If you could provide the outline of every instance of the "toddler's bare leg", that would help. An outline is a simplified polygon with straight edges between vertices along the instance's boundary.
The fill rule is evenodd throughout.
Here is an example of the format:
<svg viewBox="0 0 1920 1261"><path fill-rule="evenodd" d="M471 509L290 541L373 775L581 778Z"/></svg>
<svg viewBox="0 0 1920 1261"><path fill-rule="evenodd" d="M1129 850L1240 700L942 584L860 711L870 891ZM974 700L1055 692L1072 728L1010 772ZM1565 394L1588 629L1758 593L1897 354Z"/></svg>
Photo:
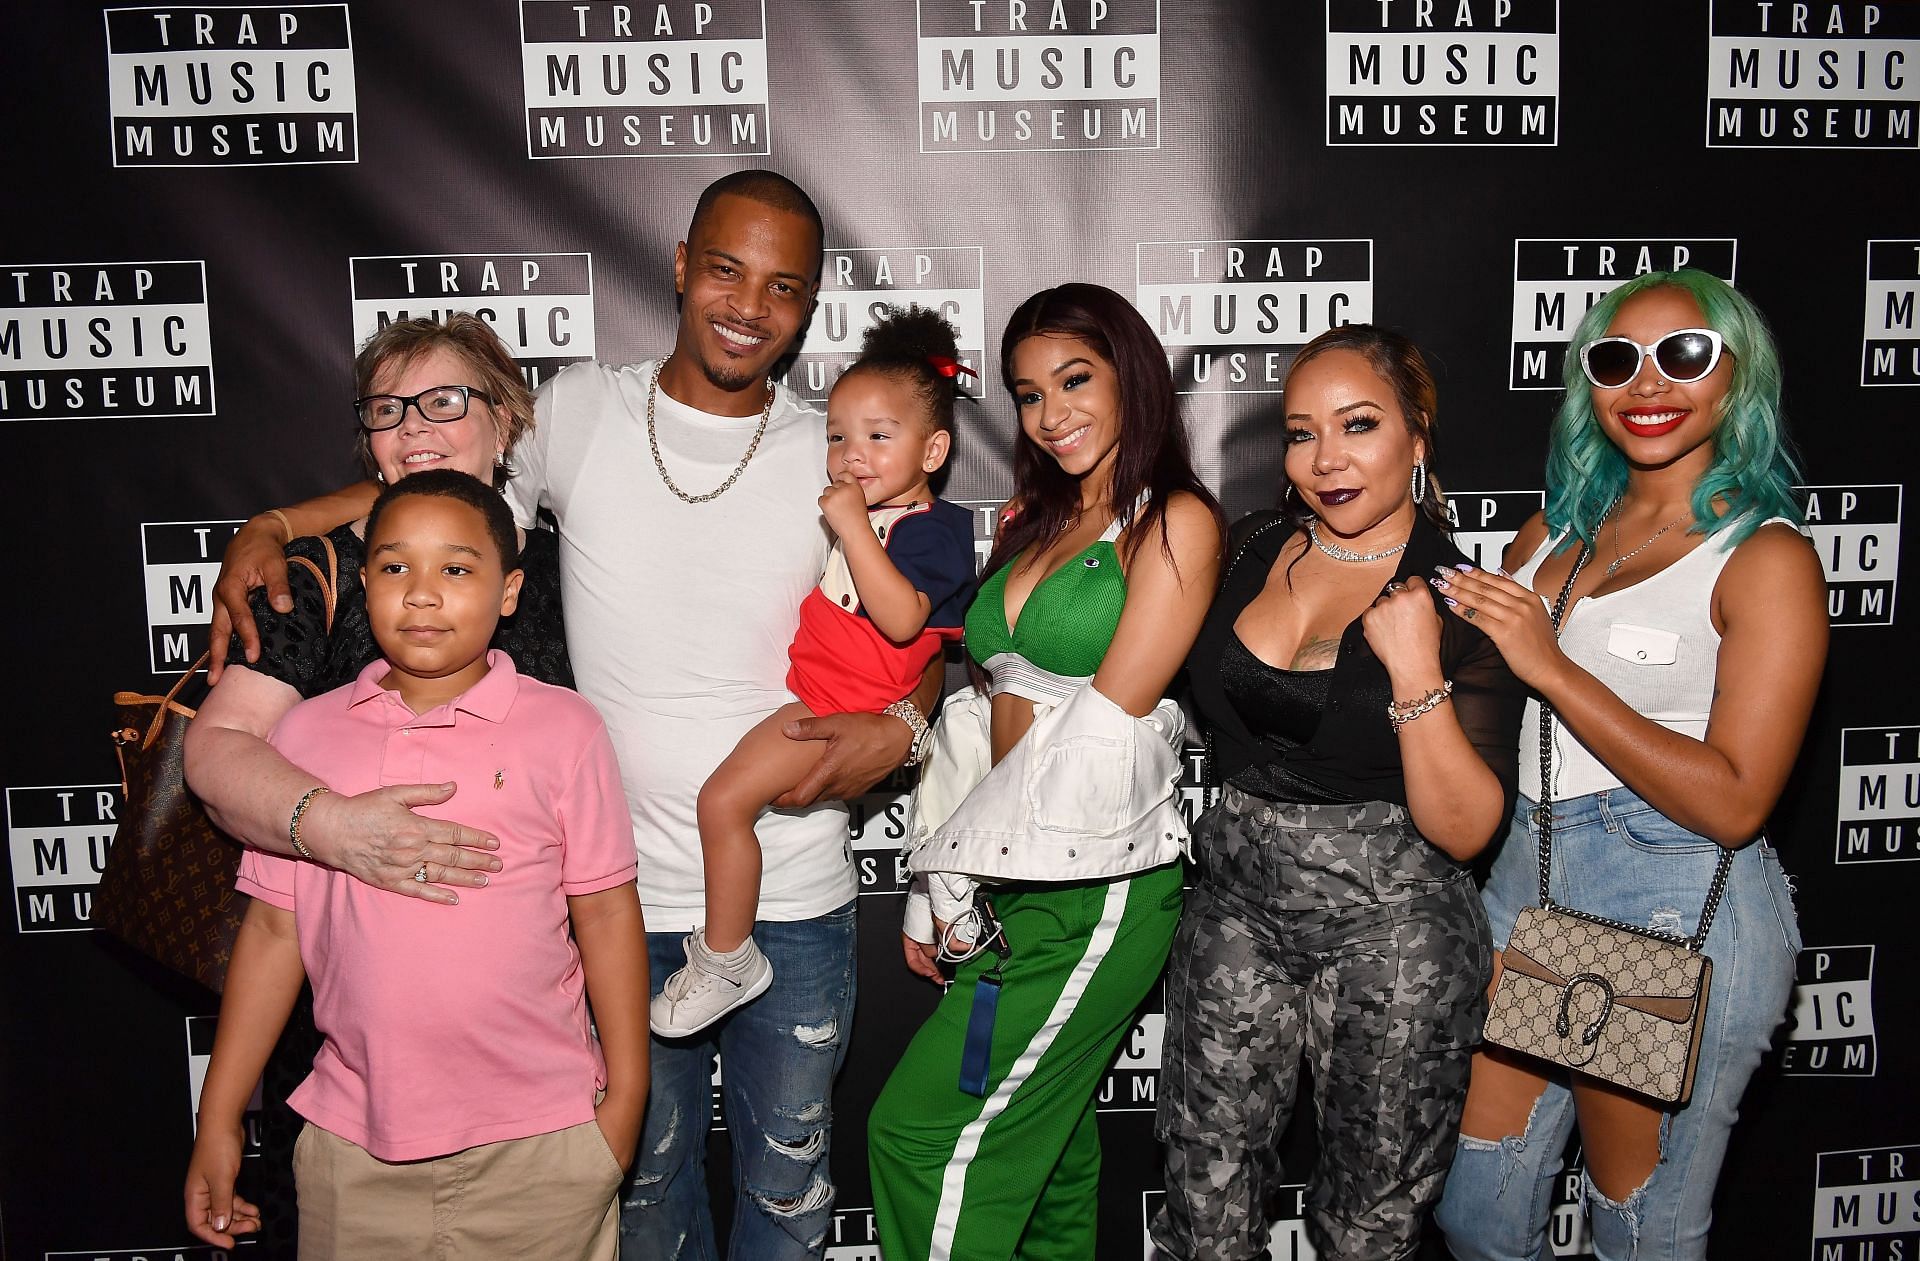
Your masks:
<svg viewBox="0 0 1920 1261"><path fill-rule="evenodd" d="M796 702L784 706L752 728L709 778L698 796L697 813L706 883L705 939L710 950L723 954L738 948L749 936L756 917L761 874L761 851L753 826L767 805L798 783L821 755L818 742L789 740L782 731L787 722L814 716L807 706Z"/></svg>

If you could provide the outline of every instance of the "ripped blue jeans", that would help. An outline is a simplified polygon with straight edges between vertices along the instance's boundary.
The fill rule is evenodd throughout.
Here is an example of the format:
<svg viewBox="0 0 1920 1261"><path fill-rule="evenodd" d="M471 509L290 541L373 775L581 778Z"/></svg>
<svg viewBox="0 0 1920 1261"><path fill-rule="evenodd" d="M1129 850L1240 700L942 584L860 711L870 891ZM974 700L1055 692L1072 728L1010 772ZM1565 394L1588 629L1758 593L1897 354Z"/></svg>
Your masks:
<svg viewBox="0 0 1920 1261"><path fill-rule="evenodd" d="M1800 940L1789 887L1774 849L1764 838L1738 850L1704 949L1714 964L1695 1080L1689 1103L1667 1113L1662 1125L1659 1162L1645 1183L1616 1204L1584 1177L1582 1191L1598 1261L1695 1261L1705 1257L1713 1194L1741 1097L1787 1008ZM1633 793L1621 787L1554 804L1551 891L1555 902L1633 924L1690 934L1695 931L1719 853L1718 845L1675 824ZM1548 1230L1552 1190L1576 1116L1573 1096L1563 1076L1551 1077L1521 1134L1496 1141L1462 1135L1436 1217L1458 1261L1552 1261ZM1530 801L1522 797L1482 895L1496 942L1503 947L1520 909L1538 903L1538 838Z"/></svg>
<svg viewBox="0 0 1920 1261"><path fill-rule="evenodd" d="M835 1198L829 1164L832 1089L850 1036L855 995L855 906L852 902L810 921L755 923L752 937L773 966L775 980L768 992L692 1038L652 1041L650 1095L634 1168L622 1194L621 1254L625 1261L715 1261L718 1253L708 1193L706 1161L715 1053L720 1055L725 1118L731 1141L735 1205L728 1254L739 1261L781 1261L822 1256ZM655 994L685 960L681 933L649 933L650 984Z"/></svg>

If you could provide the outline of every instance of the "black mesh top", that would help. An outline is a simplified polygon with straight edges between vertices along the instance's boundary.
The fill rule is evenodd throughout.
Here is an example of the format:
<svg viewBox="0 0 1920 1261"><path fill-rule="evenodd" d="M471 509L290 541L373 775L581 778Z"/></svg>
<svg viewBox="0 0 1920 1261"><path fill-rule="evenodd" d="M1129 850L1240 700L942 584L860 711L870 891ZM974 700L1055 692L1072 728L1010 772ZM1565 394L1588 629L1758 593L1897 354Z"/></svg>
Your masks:
<svg viewBox="0 0 1920 1261"><path fill-rule="evenodd" d="M360 573L366 554L365 544L349 524L330 533L338 560L336 615L330 635L326 628L324 594L306 566L290 565L288 577L295 608L288 614L279 614L267 604L264 588L253 591L250 602L261 636L261 659L248 667L289 684L306 700L351 682L380 654L371 632ZM492 645L510 654L519 673L556 686L575 687L564 636L556 537L547 530L528 530L520 561L525 577L515 614L500 621ZM318 537L302 537L287 544L286 555L308 557L326 572L325 551ZM229 662L246 664L237 636L229 647Z"/></svg>
<svg viewBox="0 0 1920 1261"><path fill-rule="evenodd" d="M1359 618L1345 628L1318 723L1307 740L1293 744L1249 723L1226 694L1226 668L1236 618L1263 588L1293 525L1271 512L1239 523L1231 534L1228 569L1187 662L1198 721L1209 734L1209 781L1247 787L1240 776L1253 766L1277 767L1346 801L1407 802L1397 738L1385 712L1392 698L1386 669L1369 648ZM1442 611L1440 657L1444 676L1455 683L1451 705L1463 730L1502 785L1510 815L1516 791L1519 729L1526 693L1486 635L1470 623ZM1403 582L1420 579L1434 567L1466 560L1439 530L1419 517L1393 578Z"/></svg>

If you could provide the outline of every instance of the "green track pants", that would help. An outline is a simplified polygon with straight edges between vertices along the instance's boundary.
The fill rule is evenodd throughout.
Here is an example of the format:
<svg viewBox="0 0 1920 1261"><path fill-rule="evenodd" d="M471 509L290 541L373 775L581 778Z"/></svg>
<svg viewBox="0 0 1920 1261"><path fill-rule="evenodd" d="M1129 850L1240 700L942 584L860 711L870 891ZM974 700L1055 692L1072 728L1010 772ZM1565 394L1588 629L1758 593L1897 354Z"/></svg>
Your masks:
<svg viewBox="0 0 1920 1261"><path fill-rule="evenodd" d="M1097 1087L1136 1010L1165 965L1181 905L1181 868L1176 864L1110 883L1021 886L993 898L1013 952L1003 972L985 1100L958 1089L962 1051L977 979L995 959L991 951L963 966L952 988L916 1035L879 1096L869 1123L867 1143L884 1261L1092 1261L1094 1252L1100 1151L1094 1104Z"/></svg>

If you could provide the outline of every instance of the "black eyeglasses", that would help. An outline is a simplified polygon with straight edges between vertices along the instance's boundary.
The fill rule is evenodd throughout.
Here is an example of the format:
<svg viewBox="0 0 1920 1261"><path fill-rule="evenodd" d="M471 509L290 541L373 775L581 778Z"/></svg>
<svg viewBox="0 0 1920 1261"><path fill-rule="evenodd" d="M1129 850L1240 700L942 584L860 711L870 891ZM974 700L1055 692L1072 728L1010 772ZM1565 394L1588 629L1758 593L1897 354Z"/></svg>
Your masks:
<svg viewBox="0 0 1920 1261"><path fill-rule="evenodd" d="M1580 348L1579 356L1583 371L1593 385L1603 388L1618 388L1628 384L1638 375L1642 361L1650 357L1663 377L1674 384L1687 384L1701 380L1715 370L1724 349L1723 335L1711 329L1689 328L1666 333L1649 347L1623 336L1610 336L1597 339Z"/></svg>
<svg viewBox="0 0 1920 1261"><path fill-rule="evenodd" d="M362 429L370 433L390 430L400 425L409 406L416 408L424 418L433 423L449 423L467 416L471 398L477 398L491 406L497 402L492 396L477 388L461 385L444 385L430 388L411 396L376 394L356 399L354 405L358 421Z"/></svg>

